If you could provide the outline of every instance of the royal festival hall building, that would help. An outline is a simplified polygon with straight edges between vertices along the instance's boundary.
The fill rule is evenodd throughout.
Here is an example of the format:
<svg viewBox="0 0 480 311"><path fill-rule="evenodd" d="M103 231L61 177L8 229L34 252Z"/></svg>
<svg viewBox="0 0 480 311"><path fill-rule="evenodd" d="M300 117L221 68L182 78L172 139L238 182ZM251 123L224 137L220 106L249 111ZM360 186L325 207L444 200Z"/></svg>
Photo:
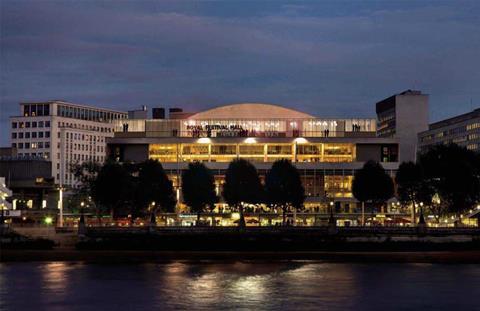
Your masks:
<svg viewBox="0 0 480 311"><path fill-rule="evenodd" d="M181 217L186 208L182 202L180 177L190 161L203 161L214 172L217 194L221 197L224 176L230 161L239 158L247 159L255 165L262 180L274 161L281 159L291 160L300 172L306 195L305 210L295 214L296 222L305 225L316 224L327 221L329 214L329 206L333 206L338 218L339 224L357 224L361 216L361 207L352 194L352 182L355 171L361 168L366 161L373 160L380 162L387 172L394 177L400 161L412 160L402 156L401 143L394 135L390 137L379 137L377 129L377 119L352 118L346 119L322 118L281 106L259 103L242 103L223 106L196 113L186 113L178 109L172 109L168 118L162 113L153 119L131 119L114 121L115 127L114 137L107 139L107 146L110 158L120 162L139 162L149 159L155 159L161 162L172 181L177 192L178 206ZM278 213L266 212L257 206L251 206L246 215L247 223L249 214L264 214L261 223L274 224L280 220ZM390 204L378 216L387 218L408 216L399 210L398 205ZM215 221L220 224L229 224L230 218L221 212L228 211L228 207L221 198L216 208L219 218ZM196 216L184 212L182 224L193 222ZM416 141L416 135L412 136L411 140Z"/></svg>

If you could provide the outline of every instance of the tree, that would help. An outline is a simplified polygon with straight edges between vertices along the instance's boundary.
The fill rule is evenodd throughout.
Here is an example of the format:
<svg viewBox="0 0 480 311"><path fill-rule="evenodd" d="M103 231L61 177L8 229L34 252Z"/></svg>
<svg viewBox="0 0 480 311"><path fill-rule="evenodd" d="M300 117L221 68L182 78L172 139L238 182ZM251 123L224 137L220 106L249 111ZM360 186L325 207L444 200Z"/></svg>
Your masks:
<svg viewBox="0 0 480 311"><path fill-rule="evenodd" d="M133 196L133 178L123 166L117 163L111 162L107 162L100 170L92 186L92 197L95 203L103 206L114 216L123 208L130 204Z"/></svg>
<svg viewBox="0 0 480 311"><path fill-rule="evenodd" d="M170 181L161 164L161 163L155 160L150 159L139 164L138 169L138 176L136 180L135 203L136 212L141 213L152 207L152 214L156 214L157 208L164 212L175 212L176 199L172 181Z"/></svg>
<svg viewBox="0 0 480 311"><path fill-rule="evenodd" d="M197 213L197 225L200 220L200 214L208 207L213 210L215 202L217 202L217 196L216 196L214 179L213 175L209 169L201 162L189 163L188 169L182 173L182 190L184 202L190 207L191 211Z"/></svg>
<svg viewBox="0 0 480 311"><path fill-rule="evenodd" d="M469 209L475 204L480 201L480 155L464 148L454 144L448 145L436 145L420 156L419 161L425 172L425 178L429 184L433 187L435 192L439 199L437 206L442 213L449 214L454 214L458 216L463 212Z"/></svg>
<svg viewBox="0 0 480 311"><path fill-rule="evenodd" d="M76 187L74 189L74 193L70 200L76 205L83 201L90 201L91 196L95 181L101 169L101 165L97 162L91 161L87 161L82 163L74 163L70 168L71 173L73 174L77 183ZM101 215L105 210L101 204L94 204L95 212L97 216L99 223L101 223Z"/></svg>
<svg viewBox="0 0 480 311"><path fill-rule="evenodd" d="M236 208L240 214L239 227L245 227L245 221L243 211L243 204L248 203L255 204L261 202L263 189L256 169L251 163L243 159L237 159L230 162L225 177L225 182L223 190L223 195L225 200L229 206Z"/></svg>
<svg viewBox="0 0 480 311"><path fill-rule="evenodd" d="M394 187L393 182L389 175L385 172L384 168L377 162L371 160L366 162L362 168L355 173L352 185L352 190L354 197L362 203L362 225L364 225L365 218L364 217L364 209L363 207L366 202L370 202L373 206L377 206L383 204L394 195Z"/></svg>
<svg viewBox="0 0 480 311"><path fill-rule="evenodd" d="M282 209L282 221L285 226L286 213L290 208L294 208L298 210L302 208L305 197L304 190L299 173L295 166L293 166L291 162L285 159L281 159L274 162L265 179L265 191L268 204L281 207Z"/></svg>
<svg viewBox="0 0 480 311"><path fill-rule="evenodd" d="M411 162L402 162L400 165L395 178L397 186L398 200L404 204L411 204L412 206L413 217L412 221L415 222L416 216L416 208L417 204L421 204L430 205L432 201L433 193L432 187L426 182L423 168L420 164ZM423 215L423 206L421 206L422 210L422 217Z"/></svg>

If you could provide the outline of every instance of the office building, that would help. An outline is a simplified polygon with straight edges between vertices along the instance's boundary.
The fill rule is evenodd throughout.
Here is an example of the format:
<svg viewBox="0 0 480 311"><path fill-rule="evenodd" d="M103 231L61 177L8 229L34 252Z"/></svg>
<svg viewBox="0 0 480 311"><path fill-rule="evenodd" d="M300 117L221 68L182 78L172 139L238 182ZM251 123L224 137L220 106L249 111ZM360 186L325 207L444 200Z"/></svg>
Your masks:
<svg viewBox="0 0 480 311"><path fill-rule="evenodd" d="M419 150L423 152L427 151L429 147L439 144L457 144L473 151L480 152L480 107L470 112L444 120L430 124L428 130L421 132L418 136Z"/></svg>
<svg viewBox="0 0 480 311"><path fill-rule="evenodd" d="M92 107L54 100L45 102L31 103L20 103L20 116L14 116L10 118L11 127L11 147L16 149L19 157L40 157L51 161L51 174L57 184L68 187L75 186L76 182L70 170L72 164L88 161L104 162L106 153L106 138L113 136L113 121L127 118L127 113L106 109Z"/></svg>

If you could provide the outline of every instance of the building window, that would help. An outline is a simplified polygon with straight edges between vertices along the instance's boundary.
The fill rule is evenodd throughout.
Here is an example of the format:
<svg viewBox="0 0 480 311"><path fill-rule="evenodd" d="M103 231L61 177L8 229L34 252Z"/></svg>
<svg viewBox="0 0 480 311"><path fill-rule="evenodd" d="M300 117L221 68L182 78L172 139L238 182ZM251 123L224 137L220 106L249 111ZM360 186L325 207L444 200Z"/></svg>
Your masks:
<svg viewBox="0 0 480 311"><path fill-rule="evenodd" d="M25 128L25 123L23 122L19 122L19 128Z"/></svg>
<svg viewBox="0 0 480 311"><path fill-rule="evenodd" d="M48 138L50 137L50 131L46 131L45 133L45 137Z"/></svg>
<svg viewBox="0 0 480 311"><path fill-rule="evenodd" d="M25 132L25 138L28 139L30 138L30 132Z"/></svg>
<svg viewBox="0 0 480 311"><path fill-rule="evenodd" d="M16 143L12 143L12 148L16 148L17 146L17 144Z"/></svg>
<svg viewBox="0 0 480 311"><path fill-rule="evenodd" d="M19 143L18 145L18 149L23 149L24 145L23 143Z"/></svg>
<svg viewBox="0 0 480 311"><path fill-rule="evenodd" d="M24 144L25 148L25 149L29 149L30 148L30 144L31 143L27 142Z"/></svg>
<svg viewBox="0 0 480 311"><path fill-rule="evenodd" d="M32 121L32 128L36 128L37 126L37 122L36 121Z"/></svg>
<svg viewBox="0 0 480 311"><path fill-rule="evenodd" d="M50 142L45 142L44 146L46 147L44 148L50 148Z"/></svg>
<svg viewBox="0 0 480 311"><path fill-rule="evenodd" d="M38 136L39 138L43 138L44 136L44 132L38 132Z"/></svg>
<svg viewBox="0 0 480 311"><path fill-rule="evenodd" d="M43 142L38 142L38 147L39 149L43 149Z"/></svg>
<svg viewBox="0 0 480 311"><path fill-rule="evenodd" d="M22 139L24 138L24 133L23 132L19 132L18 135L19 138Z"/></svg>
<svg viewBox="0 0 480 311"><path fill-rule="evenodd" d="M12 122L12 128L15 129L17 128L17 122Z"/></svg>
<svg viewBox="0 0 480 311"><path fill-rule="evenodd" d="M50 121L45 121L45 127L48 127L46 128L50 127Z"/></svg>
<svg viewBox="0 0 480 311"><path fill-rule="evenodd" d="M38 123L38 127L41 128L45 127L44 126L44 121L39 121Z"/></svg>
<svg viewBox="0 0 480 311"><path fill-rule="evenodd" d="M30 115L32 116L36 116L37 114L37 112L36 105L30 105Z"/></svg>
<svg viewBox="0 0 480 311"><path fill-rule="evenodd" d="M17 133L16 132L12 132L12 139L16 139L17 137Z"/></svg>
<svg viewBox="0 0 480 311"><path fill-rule="evenodd" d="M48 104L46 104L43 106L43 110L44 116L49 116L50 114L50 105Z"/></svg>
<svg viewBox="0 0 480 311"><path fill-rule="evenodd" d="M37 138L37 132L32 132L31 135L32 138Z"/></svg>
<svg viewBox="0 0 480 311"><path fill-rule="evenodd" d="M30 122L25 122L25 126L26 128L30 128L31 124Z"/></svg>

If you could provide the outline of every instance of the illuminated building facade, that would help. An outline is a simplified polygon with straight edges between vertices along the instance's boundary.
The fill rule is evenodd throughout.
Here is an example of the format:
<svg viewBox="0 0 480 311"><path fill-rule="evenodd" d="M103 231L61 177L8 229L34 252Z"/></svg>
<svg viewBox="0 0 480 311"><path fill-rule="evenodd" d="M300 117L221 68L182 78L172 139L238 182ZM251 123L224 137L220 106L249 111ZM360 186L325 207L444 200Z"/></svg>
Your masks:
<svg viewBox="0 0 480 311"><path fill-rule="evenodd" d="M477 152L480 152L480 107L468 113L430 124L428 130L418 134L419 148L421 152L427 151L429 147L439 144L451 144L453 143L465 147L470 150Z"/></svg>
<svg viewBox="0 0 480 311"><path fill-rule="evenodd" d="M221 195L224 175L230 161L239 158L247 159L255 165L262 180L274 161L281 159L291 160L300 172L307 198L305 203L306 213L326 213L328 206L333 205L336 211L351 216L350 220L355 222L360 208L353 196L351 190L354 172L369 160L377 160L393 176L398 166L398 143L395 137L377 137L376 119L332 119L320 118L294 110L274 105L254 103L245 103L219 107L194 114L182 119L169 119L119 120L114 122L115 130L114 137L107 140L110 157L121 162L131 161L138 162L151 158L160 161L178 190L178 197L181 203L181 174L191 161L202 161L214 172L217 189L217 193ZM318 220L313 216L302 219L307 224ZM218 205L219 211L228 207L221 201Z"/></svg>

